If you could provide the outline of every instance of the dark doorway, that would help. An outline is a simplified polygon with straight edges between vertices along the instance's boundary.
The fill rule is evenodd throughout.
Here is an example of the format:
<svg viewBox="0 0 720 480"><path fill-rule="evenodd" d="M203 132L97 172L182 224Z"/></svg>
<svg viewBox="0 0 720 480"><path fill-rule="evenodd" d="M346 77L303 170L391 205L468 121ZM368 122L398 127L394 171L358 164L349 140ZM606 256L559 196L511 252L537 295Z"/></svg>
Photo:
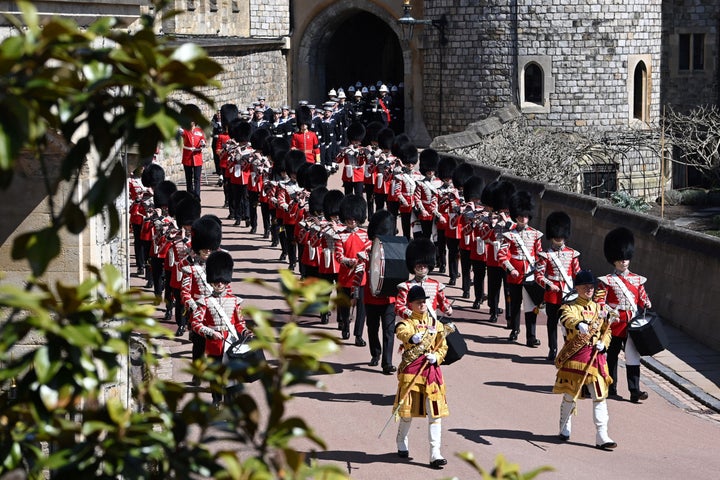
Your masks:
<svg viewBox="0 0 720 480"><path fill-rule="evenodd" d="M347 88L359 81L366 86L375 85L378 80L388 85L396 85L403 81L403 62L402 51L396 35L381 19L367 12L361 12L349 18L339 25L328 43L325 92L332 88Z"/></svg>

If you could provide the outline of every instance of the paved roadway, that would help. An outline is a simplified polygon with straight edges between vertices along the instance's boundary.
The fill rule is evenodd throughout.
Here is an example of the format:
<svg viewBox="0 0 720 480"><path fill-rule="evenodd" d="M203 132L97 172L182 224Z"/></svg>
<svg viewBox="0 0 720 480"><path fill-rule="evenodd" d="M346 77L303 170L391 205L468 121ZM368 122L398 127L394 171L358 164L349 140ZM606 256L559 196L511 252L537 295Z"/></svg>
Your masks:
<svg viewBox="0 0 720 480"><path fill-rule="evenodd" d="M620 445L612 453L594 449L595 439L590 400L580 401L569 443L557 442L560 396L551 393L556 368L545 360L546 341L538 350L507 341L503 322L490 325L485 304L479 312L471 309L471 300L462 300L459 288L448 287L448 296L456 298L454 318L471 350L460 362L444 368L451 414L443 422L442 450L449 463L442 472L428 468L427 420L415 419L410 436L410 459L399 459L395 453L395 423L391 423L380 439L378 435L390 415L396 387L396 377L383 375L380 368L366 365L370 358L368 347L357 347L347 340L340 352L327 359L337 374L321 376L322 388L296 388L288 410L304 417L327 443L327 451L312 451L312 445L296 444L322 462L336 463L357 479L385 479L482 478L453 454L465 451L474 453L480 465L490 470L498 453L521 466L522 472L548 464L556 471L539 475L541 479L670 478L717 479L720 471L720 414L710 408L720 405L718 384L719 356L672 329L673 338L681 338L676 354L671 346L663 361L652 364L663 376L643 367L643 386L651 395L642 405L630 403L622 368L619 390L625 399L609 401L610 422L609 434ZM275 311L277 321L287 321L289 310L279 295L239 281L246 277L262 278L277 287L278 251L258 234L250 236L246 227L233 227L231 220L224 220L224 246L236 258L233 290L248 303ZM181 339L170 338L161 341L172 355L159 374L184 382L190 379L182 367L191 354L187 336ZM203 185L203 212L225 217L220 189ZM304 328L337 332L334 314L329 325L321 325L318 317L302 317L298 323ZM331 180L331 188L340 185L337 174ZM544 339L544 324L538 327L539 338ZM131 283L139 287L142 282L133 275ZM249 385L250 390L258 390L259 383ZM702 363L703 369L692 368Z"/></svg>

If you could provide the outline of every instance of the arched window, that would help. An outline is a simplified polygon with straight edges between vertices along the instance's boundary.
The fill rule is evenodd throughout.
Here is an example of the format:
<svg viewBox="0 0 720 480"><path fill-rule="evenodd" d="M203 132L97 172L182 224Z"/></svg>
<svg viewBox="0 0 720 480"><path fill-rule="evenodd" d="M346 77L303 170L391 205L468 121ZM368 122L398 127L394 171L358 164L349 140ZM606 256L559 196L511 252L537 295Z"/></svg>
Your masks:
<svg viewBox="0 0 720 480"><path fill-rule="evenodd" d="M525 67L524 78L524 98L525 102L542 105L544 97L543 90L544 75L541 67L536 63L532 62Z"/></svg>
<svg viewBox="0 0 720 480"><path fill-rule="evenodd" d="M633 118L646 122L648 121L647 114L648 109L647 70L645 63L643 61L639 61L635 67L633 77Z"/></svg>

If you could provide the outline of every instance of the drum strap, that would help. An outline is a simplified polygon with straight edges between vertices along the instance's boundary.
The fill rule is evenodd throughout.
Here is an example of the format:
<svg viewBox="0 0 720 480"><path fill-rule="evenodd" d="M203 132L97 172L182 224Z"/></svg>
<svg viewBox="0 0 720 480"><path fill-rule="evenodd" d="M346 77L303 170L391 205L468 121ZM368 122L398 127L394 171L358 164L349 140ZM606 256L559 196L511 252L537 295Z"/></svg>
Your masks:
<svg viewBox="0 0 720 480"><path fill-rule="evenodd" d="M615 282L626 297L628 299L631 306L632 317L634 317L637 310L636 296L631 293L625 280L621 277L616 274L614 274L609 277L611 278L615 278Z"/></svg>
<svg viewBox="0 0 720 480"><path fill-rule="evenodd" d="M560 259L559 254L555 254L555 252L549 251L546 253L553 263L555 267L561 275L564 282L563 291L565 293L569 292L573 287L573 281L568 275Z"/></svg>

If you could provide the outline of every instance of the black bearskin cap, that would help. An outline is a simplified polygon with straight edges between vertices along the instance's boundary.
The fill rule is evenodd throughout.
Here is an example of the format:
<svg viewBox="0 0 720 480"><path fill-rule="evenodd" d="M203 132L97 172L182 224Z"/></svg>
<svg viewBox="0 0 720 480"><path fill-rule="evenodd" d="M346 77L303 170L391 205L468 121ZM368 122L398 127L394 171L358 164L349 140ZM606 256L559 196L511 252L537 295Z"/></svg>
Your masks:
<svg viewBox="0 0 720 480"><path fill-rule="evenodd" d="M470 201L481 200L483 192L484 180L480 177L472 174L462 186L463 192L463 197L466 201Z"/></svg>
<svg viewBox="0 0 720 480"><path fill-rule="evenodd" d="M250 141L251 147L259 152L261 152L266 139L272 135L267 128L257 128L250 136Z"/></svg>
<svg viewBox="0 0 720 480"><path fill-rule="evenodd" d="M511 219L515 219L519 216L526 216L531 219L534 208L532 197L530 193L526 191L517 191L509 198L509 211Z"/></svg>
<svg viewBox="0 0 720 480"><path fill-rule="evenodd" d="M458 162L456 158L447 156L442 156L439 160L437 168L437 177L443 180L452 178L454 172L458 165Z"/></svg>
<svg viewBox="0 0 720 480"><path fill-rule="evenodd" d="M436 248L434 243L430 239L424 238L418 238L409 242L406 251L406 264L410 273L413 274L416 264L423 264L428 266L429 270L433 269L435 265L436 255Z"/></svg>
<svg viewBox="0 0 720 480"><path fill-rule="evenodd" d="M417 164L418 160L418 151L415 145L411 143L405 143L399 150L399 155L397 155L401 162L406 165L413 165Z"/></svg>
<svg viewBox="0 0 720 480"><path fill-rule="evenodd" d="M168 180L164 180L157 185L154 189L153 202L155 207L168 207L170 203L170 199L171 195L177 191L177 187L174 182Z"/></svg>
<svg viewBox="0 0 720 480"><path fill-rule="evenodd" d="M183 199L177 204L176 209L175 216L178 226L192 225L196 220L200 218L201 212L201 204L195 197L191 196Z"/></svg>
<svg viewBox="0 0 720 480"><path fill-rule="evenodd" d="M482 204L490 206L496 212L510 208L509 207L510 198L515 191L515 188L513 184L504 180L500 180L488 184L483 192Z"/></svg>
<svg viewBox="0 0 720 480"><path fill-rule="evenodd" d="M315 188L327 186L328 178L328 172L324 165L318 164L310 164L306 162L309 167L305 172L302 183L299 184L305 189L312 192Z"/></svg>
<svg viewBox="0 0 720 480"><path fill-rule="evenodd" d="M191 192L184 190L178 190L171 194L168 206L168 214L172 217L176 218L177 208L180 202L186 199L190 198L197 199L193 192Z"/></svg>
<svg viewBox="0 0 720 480"><path fill-rule="evenodd" d="M267 152L263 152L273 161L275 161L281 157L283 157L290 149L290 145L286 139L272 136L269 140L269 145L267 145Z"/></svg>
<svg viewBox="0 0 720 480"><path fill-rule="evenodd" d="M191 235L191 243L193 251L196 253L204 249L215 250L219 249L221 243L222 233L221 224L212 216L206 215L201 217L192 224Z"/></svg>
<svg viewBox="0 0 720 480"><path fill-rule="evenodd" d="M223 126L229 126L231 122L239 117L239 110L236 104L225 104L220 107L221 122Z"/></svg>
<svg viewBox="0 0 720 480"><path fill-rule="evenodd" d="M165 180L165 174L164 170L160 165L152 163L144 168L141 177L141 181L143 185L148 188L154 188L161 182Z"/></svg>
<svg viewBox="0 0 720 480"><path fill-rule="evenodd" d="M241 119L234 119L230 124L228 128L228 133L230 137L234 140L239 143L244 143L248 142L252 131L252 127L249 122Z"/></svg>
<svg viewBox="0 0 720 480"><path fill-rule="evenodd" d="M470 177L474 175L474 169L472 164L464 162L458 165L454 170L452 176L452 180L453 186L457 189L464 189L464 185Z"/></svg>
<svg viewBox="0 0 720 480"><path fill-rule="evenodd" d="M378 142L378 136L379 132L385 128L383 124L379 121L375 121L369 123L365 128L365 134L361 145L367 146L374 142ZM387 129L391 132L393 130ZM390 145L393 143L390 141ZM390 149L390 146L386 147ZM394 139L394 133L393 136Z"/></svg>
<svg viewBox="0 0 720 480"><path fill-rule="evenodd" d="M358 224L363 224L367 218L367 202L361 195L351 194L345 196L340 203L340 221L345 222L349 219L355 219Z"/></svg>
<svg viewBox="0 0 720 480"><path fill-rule="evenodd" d="M323 210L324 199L328 192L328 189L324 186L320 186L313 189L310 194L308 202L309 214L322 214Z"/></svg>
<svg viewBox="0 0 720 480"><path fill-rule="evenodd" d="M333 217L339 217L340 213L340 204L344 197L344 193L338 190L331 190L327 192L323 201L323 212L326 219L329 220Z"/></svg>
<svg viewBox="0 0 720 480"><path fill-rule="evenodd" d="M400 157L402 147L410 143L411 143L410 137L404 133L395 136L391 148L391 153L397 157Z"/></svg>
<svg viewBox="0 0 720 480"><path fill-rule="evenodd" d="M604 254L607 261L611 264L619 260L628 260L632 259L634 252L634 235L630 230L624 227L619 227L609 232L604 239Z"/></svg>
<svg viewBox="0 0 720 480"><path fill-rule="evenodd" d="M208 256L206 263L206 277L208 284L217 283L232 283L233 265L233 260L230 254L225 251L214 251Z"/></svg>
<svg viewBox="0 0 720 480"><path fill-rule="evenodd" d="M394 236L396 233L396 217L387 210L383 209L375 212L370 219L367 230L368 238L372 240L379 236Z"/></svg>
<svg viewBox="0 0 720 480"><path fill-rule="evenodd" d="M297 175L301 168L308 163L306 160L305 154L299 150L290 150L285 156L285 163L286 171L288 175L293 174Z"/></svg>
<svg viewBox="0 0 720 480"><path fill-rule="evenodd" d="M347 129L347 138L349 142L356 141L362 141L366 134L366 129L360 122L355 122L350 124L350 125Z"/></svg>
<svg viewBox="0 0 720 480"><path fill-rule="evenodd" d="M419 169L420 173L424 175L430 171L437 173L439 160L439 155L437 151L431 148L425 148L419 155Z"/></svg>
<svg viewBox="0 0 720 480"><path fill-rule="evenodd" d="M571 234L571 219L568 214L562 211L556 211L549 214L546 220L546 237L551 239L556 238L568 239Z"/></svg>
<svg viewBox="0 0 720 480"><path fill-rule="evenodd" d="M305 105L301 105L296 110L296 124L298 128L303 124L308 125L308 129L312 124L312 113L309 107Z"/></svg>
<svg viewBox="0 0 720 480"><path fill-rule="evenodd" d="M395 134L393 130L389 128L383 128L378 132L377 136L378 146L383 150L391 150L395 142Z"/></svg>

